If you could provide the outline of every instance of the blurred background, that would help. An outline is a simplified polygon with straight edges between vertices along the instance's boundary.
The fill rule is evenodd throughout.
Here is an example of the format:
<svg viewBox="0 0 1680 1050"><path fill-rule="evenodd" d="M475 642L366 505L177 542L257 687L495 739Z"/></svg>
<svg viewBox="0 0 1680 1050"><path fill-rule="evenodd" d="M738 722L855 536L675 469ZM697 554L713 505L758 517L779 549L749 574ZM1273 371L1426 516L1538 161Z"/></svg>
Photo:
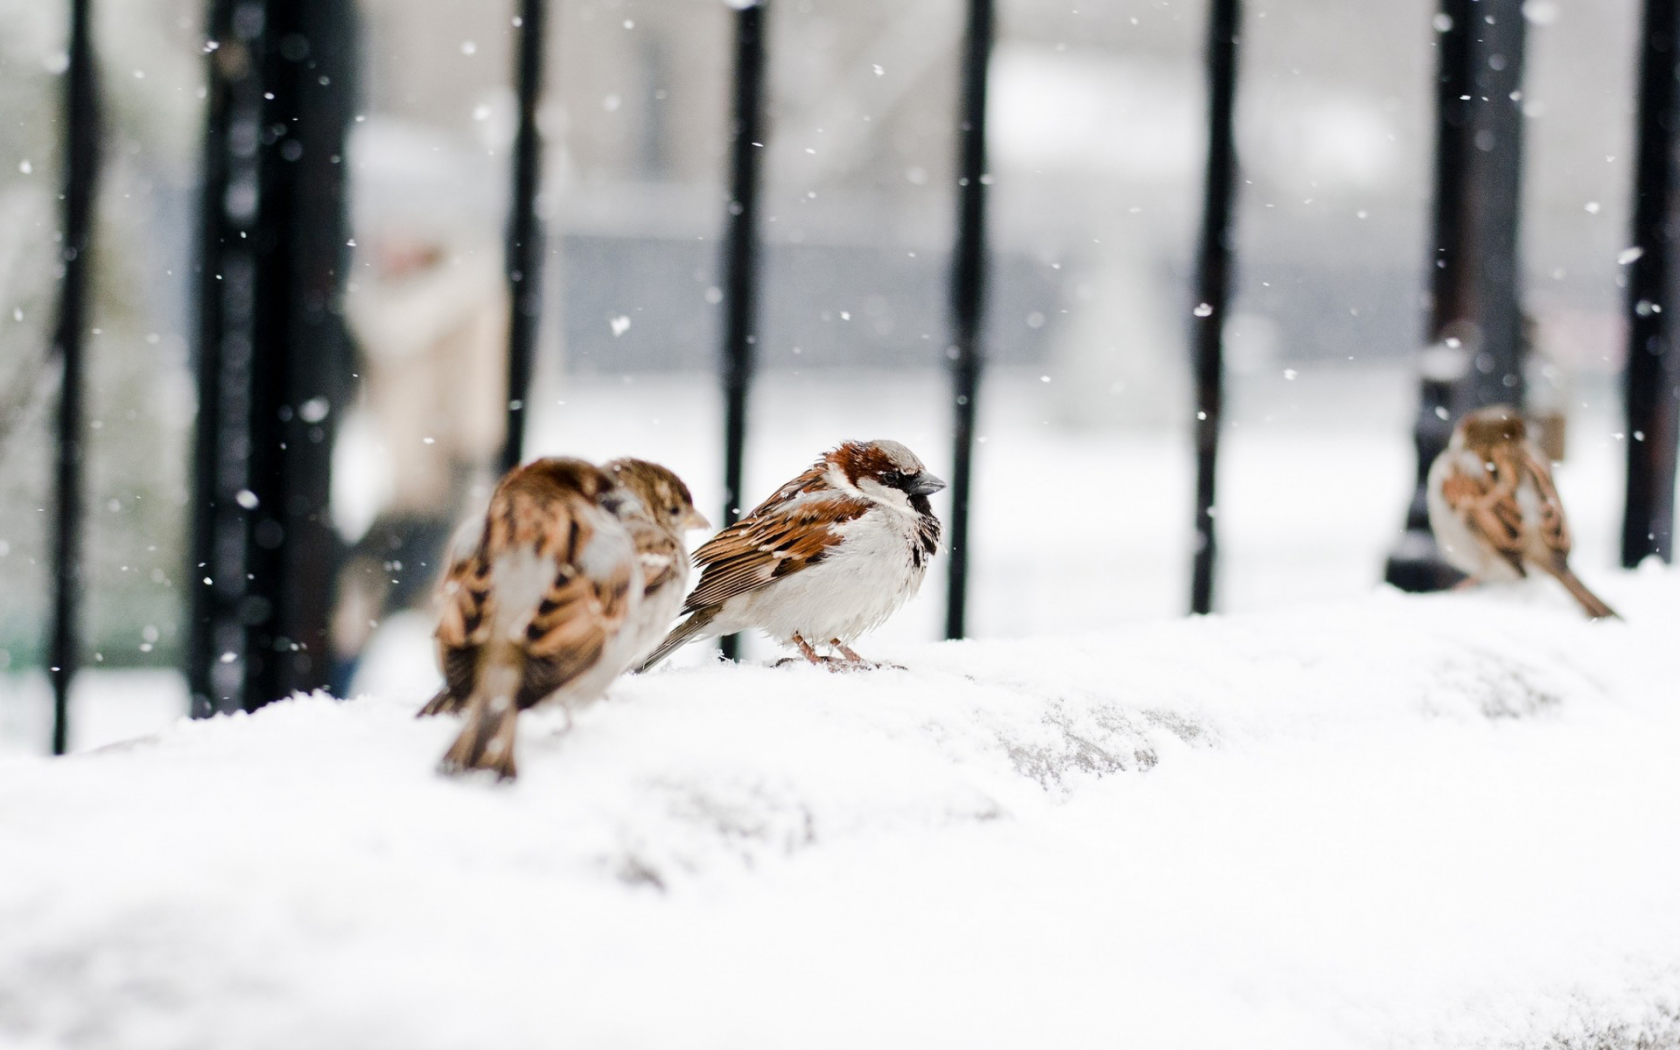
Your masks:
<svg viewBox="0 0 1680 1050"><path fill-rule="evenodd" d="M990 72L991 262L972 525L969 632L977 638L1071 633L1186 612L1193 529L1189 324L1205 145L1204 4L1187 0L1002 0ZM1427 1L1255 0L1246 6L1238 95L1237 285L1227 334L1229 410L1221 469L1219 608L1235 612L1361 594L1377 587L1410 498L1434 140L1435 6ZM413 563L486 495L503 436L507 302L502 267L515 108L511 3L361 0L358 93L348 151L351 269L342 306L359 381L332 448L332 520L347 558L334 592L333 645L348 689L426 693L433 678L425 601L433 570ZM949 474L948 270L955 215L955 120L964 13L960 0L773 0L769 26L759 361L747 447L747 496L754 502L840 439L895 437ZM550 7L539 214L547 235L542 321L525 454L644 455L679 471L713 520L723 500L719 360L733 10L720 0L565 0ZM72 748L140 735L183 715L193 382L195 232L208 55L204 4L183 0L96 3L94 29L106 122L96 221L88 354L85 672L73 693ZM1522 246L1536 349L1529 404L1567 414L1569 443L1558 475L1586 577L1615 565L1621 494L1622 251L1629 241L1638 13L1634 0L1575 5L1529 0ZM57 281L62 101L69 17L58 2L0 0L0 695L0 751L45 752L52 718L45 666L55 371L49 353ZM864 645L869 653L942 636L943 580L935 575L908 609Z"/></svg>

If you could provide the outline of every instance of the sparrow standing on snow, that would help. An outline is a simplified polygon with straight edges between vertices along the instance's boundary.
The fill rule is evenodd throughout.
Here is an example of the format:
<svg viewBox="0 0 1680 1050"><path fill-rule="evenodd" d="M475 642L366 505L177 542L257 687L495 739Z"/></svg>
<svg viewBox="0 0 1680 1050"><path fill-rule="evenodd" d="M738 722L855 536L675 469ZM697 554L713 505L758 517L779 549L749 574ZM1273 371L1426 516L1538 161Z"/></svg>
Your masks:
<svg viewBox="0 0 1680 1050"><path fill-rule="evenodd" d="M517 713L552 697L569 708L594 701L630 660L623 629L636 615L645 583L630 536L613 514L621 495L610 475L583 460L547 457L514 469L499 482L480 528L459 533L440 589L442 612L435 640L446 684L420 714L465 712L465 725L439 765L447 774L487 768L505 780L515 777L514 745Z"/></svg>
<svg viewBox="0 0 1680 1050"><path fill-rule="evenodd" d="M871 666L848 647L853 639L883 622L917 591L940 541L941 527L926 498L945 487L905 446L894 441L847 442L823 456L746 516L705 543L694 555L703 575L682 609L688 616L638 669L646 670L687 642L757 628L782 644L795 646L809 662L845 669ZM831 646L840 657L818 655L816 645Z"/></svg>
<svg viewBox="0 0 1680 1050"><path fill-rule="evenodd" d="M1574 576L1567 563L1572 541L1546 459L1527 437L1524 422L1514 408L1497 404L1466 415L1457 425L1447 448L1433 462L1428 477L1427 497L1430 525L1448 562L1478 581L1514 581L1525 577L1530 566L1557 578L1594 620L1618 615Z"/></svg>
<svg viewBox="0 0 1680 1050"><path fill-rule="evenodd" d="M603 469L613 476L621 491L631 497L621 501L616 515L628 532L641 565L644 582L641 602L624 629L627 639L626 666L636 663L649 654L677 617L690 577L690 561L683 534L686 530L710 528L708 520L695 509L689 489L677 475L661 465L634 458L620 458L605 464Z"/></svg>

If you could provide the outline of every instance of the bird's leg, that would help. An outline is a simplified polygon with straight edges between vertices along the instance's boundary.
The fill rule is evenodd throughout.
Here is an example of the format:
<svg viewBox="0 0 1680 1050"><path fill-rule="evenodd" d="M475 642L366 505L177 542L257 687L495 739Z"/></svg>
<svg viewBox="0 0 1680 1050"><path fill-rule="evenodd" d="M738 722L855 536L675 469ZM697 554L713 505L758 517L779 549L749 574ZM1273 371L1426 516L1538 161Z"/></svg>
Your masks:
<svg viewBox="0 0 1680 1050"><path fill-rule="evenodd" d="M864 665L872 665L839 639L831 639L830 644L844 656L849 663Z"/></svg>
<svg viewBox="0 0 1680 1050"><path fill-rule="evenodd" d="M813 664L826 666L831 663L830 659L817 654L813 647L797 632L792 635L792 639L806 660Z"/></svg>

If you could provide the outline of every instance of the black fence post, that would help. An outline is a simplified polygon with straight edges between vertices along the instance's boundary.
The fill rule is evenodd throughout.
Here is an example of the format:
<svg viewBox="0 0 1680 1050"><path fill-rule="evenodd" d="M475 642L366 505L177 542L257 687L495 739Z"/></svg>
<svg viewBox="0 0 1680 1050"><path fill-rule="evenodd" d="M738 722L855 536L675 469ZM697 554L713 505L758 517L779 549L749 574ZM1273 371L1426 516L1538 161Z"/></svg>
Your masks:
<svg viewBox="0 0 1680 1050"><path fill-rule="evenodd" d="M507 421L501 464L504 472L519 464L523 457L523 438L534 358L534 344L539 330L542 305L542 270L543 232L535 214L540 175L540 135L536 120L544 68L546 0L521 0L517 28L516 66L519 121L514 144L514 170L506 248L506 272L509 294Z"/></svg>
<svg viewBox="0 0 1680 1050"><path fill-rule="evenodd" d="M193 601L188 673L194 715L258 707L295 691L323 687L328 675L326 637L339 545L328 516L331 447L337 414L349 391L349 346L339 301L348 259L344 149L351 114L355 24L353 6L340 0L215 0L212 12L200 261L199 408L194 487Z"/></svg>
<svg viewBox="0 0 1680 1050"><path fill-rule="evenodd" d="M1211 611L1216 563L1216 476L1223 401L1223 336L1230 295L1233 248L1233 212L1236 165L1233 126L1241 11L1238 0L1213 0L1209 18L1206 59L1208 79L1208 138L1202 224L1198 249L1197 300L1192 317L1197 406L1196 427L1196 545L1192 569L1191 612L1201 615Z"/></svg>
<svg viewBox="0 0 1680 1050"><path fill-rule="evenodd" d="M243 645L236 609L243 571L243 522L234 495L244 487L244 439L241 433L246 407L250 351L251 267L247 227L255 205L256 164L247 151L230 150L229 135L237 119L247 136L257 127L261 80L253 65L255 36L260 30L246 14L240 32L234 31L236 0L212 0L207 22L208 58L199 223L196 364L197 407L192 482L190 563L186 575L190 595L186 667L193 718L240 708L240 670L218 657Z"/></svg>
<svg viewBox="0 0 1680 1050"><path fill-rule="evenodd" d="M757 219L760 157L765 146L762 123L765 55L765 1L742 5L735 13L736 28L733 109L731 128L731 185L726 222L723 265L725 317L722 370L725 399L725 452L723 525L733 524L740 516L743 504L744 450L749 396L757 341L758 239ZM738 638L728 635L719 641L724 656L732 660L738 656Z"/></svg>
<svg viewBox="0 0 1680 1050"><path fill-rule="evenodd" d="M1427 346L1420 359L1420 406L1413 429L1418 466L1404 534L1386 562L1385 579L1406 591L1439 590L1462 577L1442 560L1427 521L1426 479L1429 466L1447 443L1454 418L1467 410L1494 403L1522 404L1524 335L1518 243L1522 149L1522 80L1524 29L1521 0L1444 0L1435 21L1439 51L1434 226L1430 258L1430 300Z"/></svg>
<svg viewBox="0 0 1680 1050"><path fill-rule="evenodd" d="M61 376L55 468L55 506L52 530L54 586L49 648L49 670L54 696L52 754L62 755L68 748L70 687L80 662L79 599L83 582L81 540L83 508L83 347L93 214L99 162L100 119L91 31L91 0L72 0L69 55L64 101L65 121L61 259L62 272L54 341Z"/></svg>
<svg viewBox="0 0 1680 1050"><path fill-rule="evenodd" d="M969 0L962 72L961 113L958 130L958 220L951 275L953 340L948 352L953 373L953 460L946 628L947 639L965 636L969 554L969 517L972 487L972 464L978 392L984 354L982 347L987 254L986 189L989 179L986 156L986 109L989 65L994 29L993 0Z"/></svg>
<svg viewBox="0 0 1680 1050"><path fill-rule="evenodd" d="M1628 342L1625 382L1628 443L1627 478L1621 560L1630 569L1650 554L1672 561L1677 442L1680 438L1676 409L1680 409L1680 350L1676 350L1676 313L1680 311L1680 274L1671 259L1680 227L1680 163L1676 156L1680 101L1676 96L1680 73L1680 5L1674 0L1646 0L1641 50L1636 178L1634 189L1633 247L1638 253L1630 265L1627 300Z"/></svg>

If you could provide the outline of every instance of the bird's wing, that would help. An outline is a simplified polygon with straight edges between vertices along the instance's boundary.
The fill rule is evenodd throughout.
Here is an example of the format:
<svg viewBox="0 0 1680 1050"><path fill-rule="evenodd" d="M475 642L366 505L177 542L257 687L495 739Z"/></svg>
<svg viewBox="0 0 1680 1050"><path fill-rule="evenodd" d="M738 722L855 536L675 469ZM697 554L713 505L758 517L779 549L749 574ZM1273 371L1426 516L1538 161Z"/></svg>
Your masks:
<svg viewBox="0 0 1680 1050"><path fill-rule="evenodd" d="M450 562L438 587L440 618L435 634L439 665L445 677L445 692L454 700L452 706L465 702L475 683L477 652L489 636L488 602L491 590L489 561L485 554L482 540L484 531L481 523L476 543L459 542L470 532L465 526L459 530L449 552Z"/></svg>
<svg viewBox="0 0 1680 1050"><path fill-rule="evenodd" d="M873 507L867 499L831 491L803 492L791 483L777 495L789 494L784 499L768 501L751 515L722 531L695 552L694 562L703 568L700 581L685 603L685 612L710 607L820 562L843 536L836 527L861 517Z"/></svg>
<svg viewBox="0 0 1680 1050"><path fill-rule="evenodd" d="M589 507L569 503L559 514L550 508L549 542L544 545L551 554L554 572L525 629L523 643L528 663L518 706L530 706L595 665L610 641L624 625L634 602L640 598L640 572L630 540L618 524Z"/></svg>
<svg viewBox="0 0 1680 1050"><path fill-rule="evenodd" d="M1491 550L1511 564L1521 576L1526 574L1523 565L1524 534L1522 510L1516 496L1519 473L1515 464L1495 452L1491 471L1479 463L1475 470L1467 470L1456 460L1442 483L1442 495L1446 503Z"/></svg>
<svg viewBox="0 0 1680 1050"><path fill-rule="evenodd" d="M825 476L830 467L825 457L820 458L802 473L788 482L743 517L743 522L776 512L795 502L803 495L831 491Z"/></svg>
<svg viewBox="0 0 1680 1050"><path fill-rule="evenodd" d="M1532 480L1538 500L1538 518L1534 525L1536 537L1550 554L1554 564L1562 564L1567 558L1572 547L1572 541L1560 499L1552 479L1548 463L1532 444L1526 444L1521 450L1522 466Z"/></svg>

